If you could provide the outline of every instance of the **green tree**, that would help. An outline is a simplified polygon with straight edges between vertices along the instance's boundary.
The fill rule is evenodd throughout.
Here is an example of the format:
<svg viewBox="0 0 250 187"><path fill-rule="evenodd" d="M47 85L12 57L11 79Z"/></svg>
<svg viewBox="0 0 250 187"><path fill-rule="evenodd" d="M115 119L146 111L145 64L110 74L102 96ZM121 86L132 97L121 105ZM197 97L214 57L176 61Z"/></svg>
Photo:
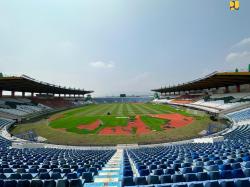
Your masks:
<svg viewBox="0 0 250 187"><path fill-rule="evenodd" d="M154 98L157 99L159 99L159 95L156 91L154 94Z"/></svg>

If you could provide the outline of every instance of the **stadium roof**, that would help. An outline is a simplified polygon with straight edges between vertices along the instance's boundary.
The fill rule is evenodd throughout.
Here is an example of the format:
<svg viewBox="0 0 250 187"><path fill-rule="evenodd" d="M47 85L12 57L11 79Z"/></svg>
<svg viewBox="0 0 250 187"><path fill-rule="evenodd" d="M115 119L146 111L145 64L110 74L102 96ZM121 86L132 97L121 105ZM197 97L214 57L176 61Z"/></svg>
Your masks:
<svg viewBox="0 0 250 187"><path fill-rule="evenodd" d="M65 94L78 94L82 95L94 92L92 91L88 91L81 89L68 88L55 85L36 80L25 75L23 75L19 77L18 76L2 77L0 77L0 90L11 91L24 92L43 93Z"/></svg>
<svg viewBox="0 0 250 187"><path fill-rule="evenodd" d="M152 91L163 93L174 92L184 91L199 90L214 88L217 88L229 86L246 84L250 84L250 72L215 72L211 74L206 76L207 77L202 78L189 82L183 84L179 84L174 86L161 88L157 89L153 89Z"/></svg>

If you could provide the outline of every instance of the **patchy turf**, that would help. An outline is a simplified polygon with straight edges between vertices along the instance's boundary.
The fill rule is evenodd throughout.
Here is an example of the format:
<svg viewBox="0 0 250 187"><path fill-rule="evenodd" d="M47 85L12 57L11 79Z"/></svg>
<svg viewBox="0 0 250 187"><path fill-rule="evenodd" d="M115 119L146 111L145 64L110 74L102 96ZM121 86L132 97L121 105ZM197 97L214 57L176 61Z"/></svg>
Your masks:
<svg viewBox="0 0 250 187"><path fill-rule="evenodd" d="M31 130L36 132L39 135L46 138L49 143L72 145L112 145L120 143L149 143L164 142L180 140L198 136L199 132L207 128L210 121L208 117L194 116L184 110L171 107L167 105L159 105L140 103L117 103L113 104L109 104L91 105L69 110L53 115L49 119L51 120L42 120L35 123L24 124L16 126L10 133L17 134ZM176 128L165 128L166 125L171 126ZM106 114L110 112L110 116Z"/></svg>
<svg viewBox="0 0 250 187"><path fill-rule="evenodd" d="M120 103L118 104L111 104L91 105L81 109L75 109L54 115L50 117L49 124L52 128L66 129L66 131L73 132L80 134L89 134L112 135L131 135L135 134L137 135L148 134L154 131L162 131L170 127L175 128L180 127L189 123L190 123L192 117L184 116L184 112L182 111L179 111L171 107L162 105L162 106L140 103ZM177 112L181 112L182 114L175 113ZM167 112L163 114L162 112ZM188 121L182 120L184 119Z"/></svg>
<svg viewBox="0 0 250 187"><path fill-rule="evenodd" d="M63 118L56 120L49 123L49 126L56 129L59 128L63 128L67 129L67 131L76 133L81 134L96 134L104 128L107 127L126 126L127 124L128 119L126 118L117 118L114 116L79 116L75 117L74 115ZM97 121L101 122L98 124L95 122Z"/></svg>
<svg viewBox="0 0 250 187"><path fill-rule="evenodd" d="M141 117L142 120L151 130L156 131L161 131L163 130L163 126L167 124L168 124L169 120L165 119L161 119L159 118L146 115L142 116Z"/></svg>
<svg viewBox="0 0 250 187"><path fill-rule="evenodd" d="M90 130L94 130L100 126L102 122L100 121L102 120L96 120L96 121L90 124L86 125L87 124L78 125L77 128L81 130L84 129Z"/></svg>
<svg viewBox="0 0 250 187"><path fill-rule="evenodd" d="M185 116L181 114L175 113L173 114L160 114L150 115L153 117L157 118L170 120L170 122L168 124L169 127L172 128L170 127L178 128L192 123L193 122L193 118L191 117Z"/></svg>

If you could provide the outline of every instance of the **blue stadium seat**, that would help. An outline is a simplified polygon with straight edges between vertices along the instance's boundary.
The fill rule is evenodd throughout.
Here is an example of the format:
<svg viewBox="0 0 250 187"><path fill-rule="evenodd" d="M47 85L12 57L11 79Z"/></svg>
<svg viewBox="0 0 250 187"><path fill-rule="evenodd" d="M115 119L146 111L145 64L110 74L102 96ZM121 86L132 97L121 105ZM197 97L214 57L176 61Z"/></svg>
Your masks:
<svg viewBox="0 0 250 187"><path fill-rule="evenodd" d="M205 186L203 187L220 187L219 183L217 182L219 181L207 181L206 183L205 181Z"/></svg>
<svg viewBox="0 0 250 187"><path fill-rule="evenodd" d="M237 179L235 182L235 187L245 187L250 186L250 183L248 179Z"/></svg>
<svg viewBox="0 0 250 187"><path fill-rule="evenodd" d="M175 174L175 170L171 168L167 169L163 172L166 174L172 175Z"/></svg>
<svg viewBox="0 0 250 187"><path fill-rule="evenodd" d="M235 187L234 182L235 181L221 181L220 186L223 187Z"/></svg>
<svg viewBox="0 0 250 187"><path fill-rule="evenodd" d="M147 175L147 180L148 184L160 184L159 176L155 175L149 175L148 177Z"/></svg>
<svg viewBox="0 0 250 187"><path fill-rule="evenodd" d="M78 177L76 173L68 173L67 175L67 179L77 179Z"/></svg>
<svg viewBox="0 0 250 187"><path fill-rule="evenodd" d="M98 173L98 172L97 168L93 167L90 167L89 170L89 172L94 173L92 174L97 175Z"/></svg>
<svg viewBox="0 0 250 187"><path fill-rule="evenodd" d="M79 179L73 179L69 181L69 187L83 187L82 181Z"/></svg>
<svg viewBox="0 0 250 187"><path fill-rule="evenodd" d="M18 180L16 179L21 179L21 174L17 173L12 173L11 175L10 173L9 179L13 179Z"/></svg>
<svg viewBox="0 0 250 187"><path fill-rule="evenodd" d="M231 179L233 177L232 174L231 170L223 170L223 172L222 170L220 174L222 179Z"/></svg>
<svg viewBox="0 0 250 187"><path fill-rule="evenodd" d="M6 179L7 178L5 174L1 173L0 174L0 179Z"/></svg>
<svg viewBox="0 0 250 187"><path fill-rule="evenodd" d="M250 168L248 168L244 170L244 173L246 177L250 177Z"/></svg>
<svg viewBox="0 0 250 187"><path fill-rule="evenodd" d="M179 168L179 169L182 174L191 173L192 173L192 168L190 167L186 167L182 168Z"/></svg>
<svg viewBox="0 0 250 187"><path fill-rule="evenodd" d="M82 175L82 179L84 179L86 183L92 182L93 181L93 177L92 173L88 172L83 172Z"/></svg>
<svg viewBox="0 0 250 187"><path fill-rule="evenodd" d="M135 184L133 180L133 177L129 176L125 177L123 177L122 180L122 186L134 186Z"/></svg>
<svg viewBox="0 0 250 187"><path fill-rule="evenodd" d="M124 176L133 176L133 171L131 170L124 170L123 175Z"/></svg>
<svg viewBox="0 0 250 187"><path fill-rule="evenodd" d="M218 165L210 165L205 167L207 171L219 171L219 169Z"/></svg>
<svg viewBox="0 0 250 187"><path fill-rule="evenodd" d="M234 178L244 178L245 176L242 170L243 169L236 169L232 170L233 179Z"/></svg>
<svg viewBox="0 0 250 187"><path fill-rule="evenodd" d="M209 176L208 176L207 172L200 172L195 175L197 175L197 179L200 181L202 181L209 180Z"/></svg>
<svg viewBox="0 0 250 187"><path fill-rule="evenodd" d="M44 180L43 187L56 187L56 182L52 179L47 179L49 180Z"/></svg>
<svg viewBox="0 0 250 187"><path fill-rule="evenodd" d="M232 168L230 164L221 164L223 165L219 165L219 169L223 171L224 170L232 170Z"/></svg>
<svg viewBox="0 0 250 187"><path fill-rule="evenodd" d="M62 178L61 174L58 172L52 172L51 175L51 179L57 180Z"/></svg>
<svg viewBox="0 0 250 187"><path fill-rule="evenodd" d="M174 174L176 175L172 175L172 181L175 183L181 182L185 182L185 179L182 174Z"/></svg>
<svg viewBox="0 0 250 187"><path fill-rule="evenodd" d="M21 176L22 179L31 180L33 178L31 174L29 173L22 173Z"/></svg>
<svg viewBox="0 0 250 187"><path fill-rule="evenodd" d="M69 181L64 179L59 179L57 182L56 187L69 187Z"/></svg>
<svg viewBox="0 0 250 187"><path fill-rule="evenodd" d="M141 176L148 176L150 173L148 169L141 169L143 170L139 170L140 177Z"/></svg>
<svg viewBox="0 0 250 187"><path fill-rule="evenodd" d="M171 183L172 182L171 175L162 175L158 178L160 179L160 183L162 184L167 183Z"/></svg>
<svg viewBox="0 0 250 187"><path fill-rule="evenodd" d="M241 164L239 163L234 163L230 166L232 166L232 169L240 169L241 168Z"/></svg>
<svg viewBox="0 0 250 187"><path fill-rule="evenodd" d="M147 185L147 181L145 177L143 176L139 177L135 177L134 181L135 183L135 185Z"/></svg>
<svg viewBox="0 0 250 187"><path fill-rule="evenodd" d="M196 175L197 174L192 173L188 173L184 175L186 182L198 181L198 179Z"/></svg>
<svg viewBox="0 0 250 187"><path fill-rule="evenodd" d="M217 171L212 171L214 172L209 172L208 174L210 179L213 180L217 180L221 178L220 173Z"/></svg>
<svg viewBox="0 0 250 187"><path fill-rule="evenodd" d="M48 172L41 172L43 173L39 173L38 178L42 180L49 179L50 179L50 176Z"/></svg>
<svg viewBox="0 0 250 187"><path fill-rule="evenodd" d="M158 175L159 176L164 174L164 173L163 169L155 169L153 172L154 175Z"/></svg>
<svg viewBox="0 0 250 187"><path fill-rule="evenodd" d="M29 187L30 185L30 181L28 180L18 180L17 185L17 187Z"/></svg>
<svg viewBox="0 0 250 187"><path fill-rule="evenodd" d="M17 185L17 181L15 180L5 180L4 183L3 187L16 187Z"/></svg>
<svg viewBox="0 0 250 187"><path fill-rule="evenodd" d="M203 172L203 167L198 166L194 166L196 167L192 167L194 168L192 169L194 173Z"/></svg>

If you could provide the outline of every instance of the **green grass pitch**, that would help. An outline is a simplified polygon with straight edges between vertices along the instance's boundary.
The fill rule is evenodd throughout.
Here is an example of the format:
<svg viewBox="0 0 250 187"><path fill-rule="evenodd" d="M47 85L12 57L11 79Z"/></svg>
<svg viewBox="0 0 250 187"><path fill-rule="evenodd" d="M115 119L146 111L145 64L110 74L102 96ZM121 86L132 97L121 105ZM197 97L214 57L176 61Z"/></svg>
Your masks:
<svg viewBox="0 0 250 187"><path fill-rule="evenodd" d="M111 104L99 104L86 106L61 113L63 117L50 122L49 125L54 128L66 129L67 131L82 134L96 134L101 130L106 127L125 126L128 124L128 121L131 116L140 115L144 123L152 130L161 131L161 125L165 124L168 121L161 119L159 119L148 116L148 114L155 114L178 113L182 113L185 115L190 115L183 111L177 110L174 108L167 105L156 105L144 103L113 103ZM102 125L96 129L92 130L81 129L77 128L77 125L82 124L89 124L94 122L97 120L102 120ZM129 117L127 118L121 118L123 117Z"/></svg>
<svg viewBox="0 0 250 187"><path fill-rule="evenodd" d="M94 104L73 109L67 110L51 116L50 118L56 115L61 116L61 117L51 121L47 119L41 119L36 122L34 122L18 125L10 132L15 135L32 130L42 137L46 138L48 143L62 144L67 145L115 145L120 143L125 144L134 143L145 144L149 143L166 142L187 139L200 136L197 134L203 130L208 128L209 123L211 122L208 116L195 116L191 114L184 109L178 109L168 105L145 103L114 103L110 104ZM97 133L105 127L126 126L129 121L137 115L141 115L141 119L148 128L152 130L152 133L143 135L138 135L136 132L137 129L132 129L133 133L130 135L101 135ZM178 113L187 116L191 116L195 119L193 123L184 127L176 128L165 131L161 129L162 124L164 124L168 121L158 118L150 117L149 114L167 114L170 113ZM99 126L97 129L91 130L82 129L80 130L76 127L80 124L89 124L97 120L97 119L102 121L102 126ZM110 115L106 115L109 111Z"/></svg>

